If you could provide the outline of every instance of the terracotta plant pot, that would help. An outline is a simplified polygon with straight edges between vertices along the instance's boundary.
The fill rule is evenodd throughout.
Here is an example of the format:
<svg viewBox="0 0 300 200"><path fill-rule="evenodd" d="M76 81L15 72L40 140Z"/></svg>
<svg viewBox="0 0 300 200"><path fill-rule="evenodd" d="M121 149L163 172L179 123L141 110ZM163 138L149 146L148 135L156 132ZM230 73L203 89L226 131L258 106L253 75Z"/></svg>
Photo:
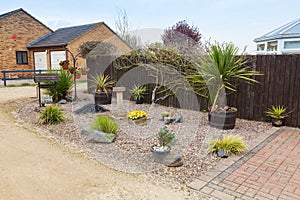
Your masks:
<svg viewBox="0 0 300 200"><path fill-rule="evenodd" d="M75 77L76 79L80 79L81 77L81 75L80 74L76 74Z"/></svg>
<svg viewBox="0 0 300 200"><path fill-rule="evenodd" d="M63 71L64 70L68 70L68 65L64 65L66 66L62 66Z"/></svg>

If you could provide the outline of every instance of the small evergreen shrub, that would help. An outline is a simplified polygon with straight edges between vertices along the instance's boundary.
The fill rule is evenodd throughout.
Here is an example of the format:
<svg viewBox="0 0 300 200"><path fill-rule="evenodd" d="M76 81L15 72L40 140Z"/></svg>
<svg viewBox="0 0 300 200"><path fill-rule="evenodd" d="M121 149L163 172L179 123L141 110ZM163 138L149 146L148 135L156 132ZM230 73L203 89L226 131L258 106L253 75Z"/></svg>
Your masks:
<svg viewBox="0 0 300 200"><path fill-rule="evenodd" d="M54 124L59 123L65 121L64 113L62 111L60 107L52 105L51 105L49 106L48 106L42 111L40 115L41 123L44 124Z"/></svg>
<svg viewBox="0 0 300 200"><path fill-rule="evenodd" d="M168 130L167 126L162 127L158 133L157 137L159 145L160 146L169 146L175 143L175 141L176 141L174 132L172 132L169 130Z"/></svg>
<svg viewBox="0 0 300 200"><path fill-rule="evenodd" d="M246 151L247 146L245 142L241 137L234 135L227 135L229 136L224 136L223 139L212 139L208 141L208 150L214 153L218 152L218 151L223 149L229 154L237 154L242 153L245 149Z"/></svg>
<svg viewBox="0 0 300 200"><path fill-rule="evenodd" d="M117 135L118 131L118 127L119 128L117 123L113 118L106 116L96 116L94 120L91 124L90 128L93 130L96 130L101 131L105 133L109 133Z"/></svg>

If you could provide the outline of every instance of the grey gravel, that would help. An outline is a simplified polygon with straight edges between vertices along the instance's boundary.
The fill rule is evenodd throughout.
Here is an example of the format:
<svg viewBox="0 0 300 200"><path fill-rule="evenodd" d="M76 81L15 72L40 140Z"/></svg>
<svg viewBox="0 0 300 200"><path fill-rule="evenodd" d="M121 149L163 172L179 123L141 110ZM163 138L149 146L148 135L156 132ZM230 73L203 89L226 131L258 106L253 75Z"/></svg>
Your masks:
<svg viewBox="0 0 300 200"><path fill-rule="evenodd" d="M56 125L42 125L38 123L39 119L39 112L35 111L38 106L38 100L30 100L26 103L23 102L22 106L17 114L25 122L38 129L45 137L54 138L64 144L71 145L98 160L102 163L114 169L126 172L139 173L151 173L171 179L180 183L186 183L191 181L200 176L205 172L214 167L220 162L220 158L207 152L207 141L211 138L215 138L220 136L229 134L238 135L245 139L250 150L270 134L271 125L269 123L252 121L237 119L235 129L223 131L208 126L207 113L162 106L158 105L140 104L125 100L122 108L117 108L115 99L113 99L112 104L102 106L111 111L103 113L88 112L75 114L75 111L87 105L93 104L93 95L87 94L84 89L78 90L79 101L59 105L63 110L68 120L64 123ZM177 142L171 149L172 154L182 158L183 166L174 168L153 162L153 156L149 148L156 143L156 135L161 127L165 125L161 118L160 112L169 112L171 116L178 116L180 113L184 119L182 123L171 123L167 127L176 134ZM119 125L120 129L118 136L112 144L87 143L85 140L87 136L85 132L80 132L84 127L88 126L96 115L109 115L115 117ZM137 109L143 110L148 112L147 126L140 126L129 123L125 113ZM243 155L234 156L235 160Z"/></svg>

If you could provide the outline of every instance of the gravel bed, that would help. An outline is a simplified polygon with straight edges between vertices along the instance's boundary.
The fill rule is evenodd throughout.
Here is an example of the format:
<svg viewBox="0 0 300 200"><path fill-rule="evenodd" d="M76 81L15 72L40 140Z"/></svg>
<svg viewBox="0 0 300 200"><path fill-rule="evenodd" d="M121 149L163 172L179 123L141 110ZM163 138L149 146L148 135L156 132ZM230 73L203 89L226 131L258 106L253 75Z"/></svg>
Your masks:
<svg viewBox="0 0 300 200"><path fill-rule="evenodd" d="M44 136L58 139L60 142L71 144L81 149L98 160L102 163L114 169L126 172L137 173L143 173L148 172L172 179L181 183L188 183L216 165L221 160L207 151L207 142L210 138L228 134L239 135L246 141L250 149L257 145L261 138L264 138L271 127L270 123L259 122L237 119L235 129L223 131L208 126L207 114L196 111L172 108L158 105L140 104L138 105L133 102L125 100L122 109L118 108L114 98L111 105L104 106L110 112L100 113L91 113L93 112L74 114L81 108L86 105L93 103L93 95L85 93L84 90L79 88L78 93L79 101L60 105L64 111L67 118L66 122L55 125L43 125L39 124L39 113L38 100L30 100L20 103L20 108L17 114L21 120L41 131ZM183 122L170 124L168 128L175 132L177 140L171 151L174 156L181 156L185 165L176 168L168 167L158 163L153 162L153 157L150 151L150 146L156 143L156 133L165 125L160 119L160 112L167 111L171 113L171 117L179 114L183 114ZM81 133L82 128L88 126L96 115L107 115L114 116L120 127L120 131L115 142L108 144L86 143L85 140L86 135ZM148 114L147 126L131 125L125 117L126 113L136 109L145 110Z"/></svg>

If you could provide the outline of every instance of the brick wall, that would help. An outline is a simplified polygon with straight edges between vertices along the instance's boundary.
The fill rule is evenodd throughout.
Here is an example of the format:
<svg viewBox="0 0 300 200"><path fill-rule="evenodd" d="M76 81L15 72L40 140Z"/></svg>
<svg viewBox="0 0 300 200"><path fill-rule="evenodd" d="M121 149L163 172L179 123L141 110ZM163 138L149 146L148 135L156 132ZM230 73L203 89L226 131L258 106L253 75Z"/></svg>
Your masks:
<svg viewBox="0 0 300 200"><path fill-rule="evenodd" d="M29 52L25 45L31 42L52 31L26 13L21 10L13 14L4 18L0 19L0 70L15 70L30 69L34 69L33 58L33 54ZM24 65L16 64L16 51L27 51L28 53L28 65ZM13 39L13 35L16 35L16 40ZM3 74L0 74L1 79Z"/></svg>

